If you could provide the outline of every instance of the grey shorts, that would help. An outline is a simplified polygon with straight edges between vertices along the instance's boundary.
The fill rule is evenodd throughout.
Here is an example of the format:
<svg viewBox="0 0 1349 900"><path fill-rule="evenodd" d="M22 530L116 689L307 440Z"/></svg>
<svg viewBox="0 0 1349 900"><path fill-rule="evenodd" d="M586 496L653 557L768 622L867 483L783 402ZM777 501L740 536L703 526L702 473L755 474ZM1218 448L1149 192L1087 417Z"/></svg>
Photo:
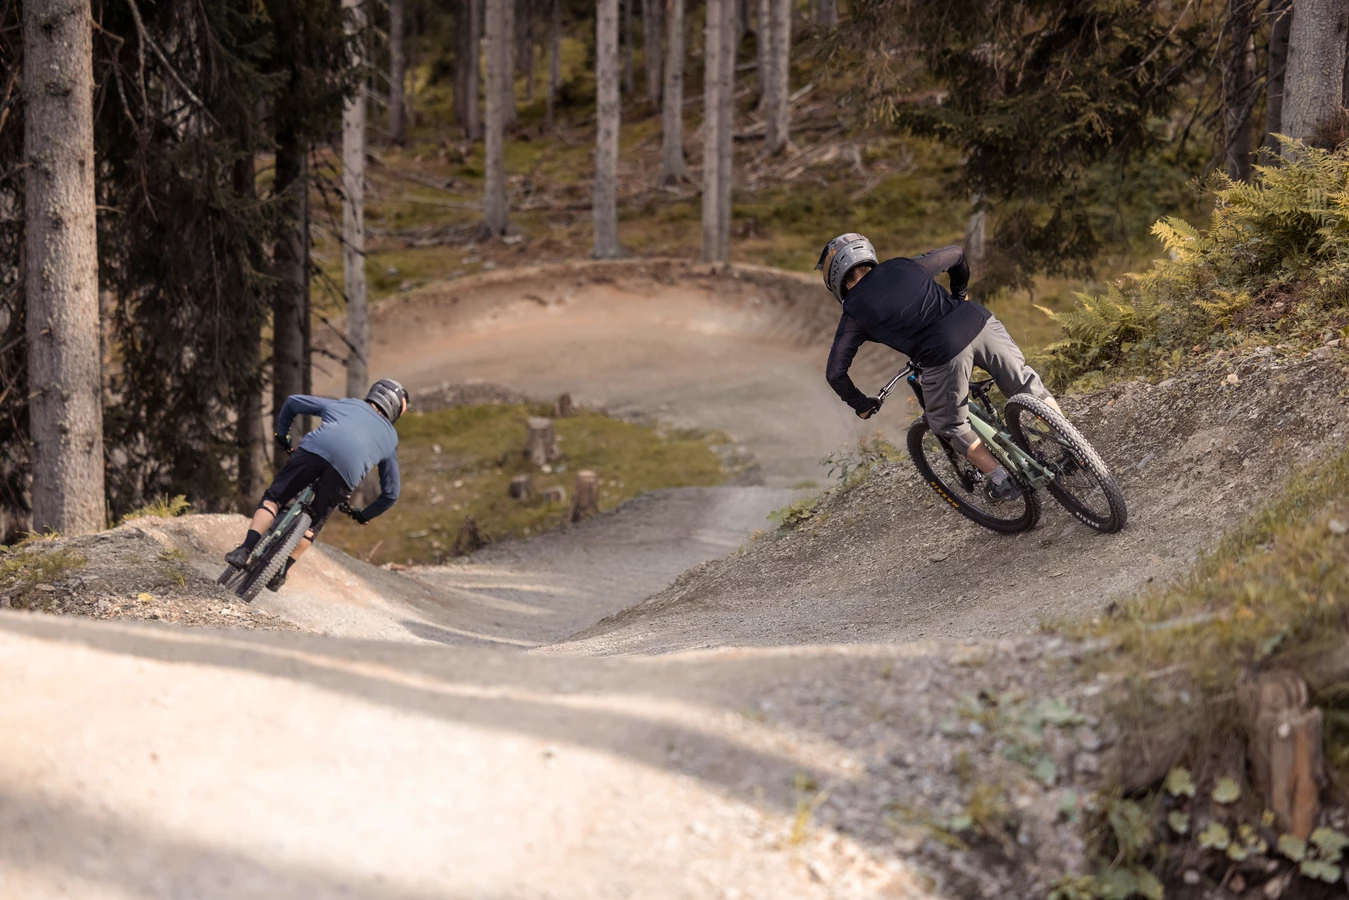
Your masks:
<svg viewBox="0 0 1349 900"><path fill-rule="evenodd" d="M959 452L965 455L979 438L968 422L968 398L972 371L975 365L989 372L1006 398L1025 391L1042 398L1050 396L1036 371L1028 366L1021 351L998 320L990 316L979 334L961 353L945 364L924 369L920 377L929 428L949 440Z"/></svg>

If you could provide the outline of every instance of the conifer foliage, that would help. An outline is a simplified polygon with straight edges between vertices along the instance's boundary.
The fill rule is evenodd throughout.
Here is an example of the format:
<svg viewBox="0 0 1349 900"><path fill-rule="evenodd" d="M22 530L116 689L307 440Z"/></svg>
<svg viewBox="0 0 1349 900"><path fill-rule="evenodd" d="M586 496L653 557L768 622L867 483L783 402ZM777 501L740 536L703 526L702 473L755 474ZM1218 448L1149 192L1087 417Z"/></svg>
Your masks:
<svg viewBox="0 0 1349 900"><path fill-rule="evenodd" d="M104 338L104 422L109 514L113 520L151 495L184 493L211 508L227 508L233 501L239 461L247 452L238 414L264 393L267 346L262 343L275 284L271 260L273 237L290 226L278 198L258 192L259 162L283 130L300 134L306 146L327 135L352 81L339 4L318 0L215 0L209 3L159 3L142 0L93 0L94 107L99 273ZM3 529L26 528L28 468L26 353L24 334L22 137L24 110L14 86L22 79L21 1L0 0L0 395L0 504L9 514Z"/></svg>

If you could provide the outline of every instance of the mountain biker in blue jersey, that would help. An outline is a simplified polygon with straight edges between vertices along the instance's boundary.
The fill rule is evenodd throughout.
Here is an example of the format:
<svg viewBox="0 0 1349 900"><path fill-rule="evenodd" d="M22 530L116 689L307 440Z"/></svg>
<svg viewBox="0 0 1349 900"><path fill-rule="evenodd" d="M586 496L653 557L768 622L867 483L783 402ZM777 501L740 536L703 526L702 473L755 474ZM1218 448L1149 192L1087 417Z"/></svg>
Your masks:
<svg viewBox="0 0 1349 900"><path fill-rule="evenodd" d="M311 544L332 511L347 500L355 488L377 464L382 494L366 508L349 513L362 526L391 507L399 497L400 481L396 452L398 437L393 425L408 406L408 392L396 381L382 378L371 387L365 399L328 399L305 395L291 395L283 405L277 419L275 440L284 450L291 450L290 426L297 415L320 415L322 424L303 438L261 499L243 543L225 556L226 562L236 568L244 568L252 552L281 509L307 486L314 485L313 523L283 568L266 587L276 592L285 582L289 570Z"/></svg>
<svg viewBox="0 0 1349 900"><path fill-rule="evenodd" d="M946 247L915 258L896 258L879 263L872 244L860 234L848 233L831 240L821 253L815 270L822 271L825 285L844 308L828 360L826 377L833 390L864 420L880 409L880 402L861 393L847 374L857 350L867 341L880 342L900 352L922 368L920 379L928 425L988 477L984 490L991 501L1000 502L1018 497L1023 492L968 424L968 398L972 369L976 365L990 373L1006 398L1025 391L1048 402L1057 412L1059 407L1000 322L984 306L966 298L971 271L961 246ZM935 282L935 276L949 271L950 291Z"/></svg>

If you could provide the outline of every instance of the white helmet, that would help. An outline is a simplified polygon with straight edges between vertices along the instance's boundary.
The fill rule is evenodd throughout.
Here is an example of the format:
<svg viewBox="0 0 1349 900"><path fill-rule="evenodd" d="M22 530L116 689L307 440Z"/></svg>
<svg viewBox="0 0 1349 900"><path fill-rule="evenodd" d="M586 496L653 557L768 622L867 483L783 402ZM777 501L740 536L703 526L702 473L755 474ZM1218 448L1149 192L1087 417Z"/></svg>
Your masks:
<svg viewBox="0 0 1349 900"><path fill-rule="evenodd" d="M842 303L844 286L849 275L856 266L864 264L877 265L878 261L874 248L869 240L857 233L847 233L832 239L823 249L814 270L823 271L824 284L840 303Z"/></svg>

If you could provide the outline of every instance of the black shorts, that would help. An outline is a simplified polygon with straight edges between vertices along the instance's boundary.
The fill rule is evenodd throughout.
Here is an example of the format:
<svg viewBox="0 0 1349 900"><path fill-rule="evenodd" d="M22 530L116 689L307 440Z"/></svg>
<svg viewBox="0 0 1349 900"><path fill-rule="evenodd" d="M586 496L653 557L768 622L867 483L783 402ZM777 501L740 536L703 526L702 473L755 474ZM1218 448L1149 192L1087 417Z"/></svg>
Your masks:
<svg viewBox="0 0 1349 900"><path fill-rule="evenodd" d="M296 448L263 496L264 501L271 500L281 508L291 501L307 486L314 485L315 497L311 504L312 521L311 530L316 536L334 509L349 499L353 489L347 485L335 468L322 456Z"/></svg>

